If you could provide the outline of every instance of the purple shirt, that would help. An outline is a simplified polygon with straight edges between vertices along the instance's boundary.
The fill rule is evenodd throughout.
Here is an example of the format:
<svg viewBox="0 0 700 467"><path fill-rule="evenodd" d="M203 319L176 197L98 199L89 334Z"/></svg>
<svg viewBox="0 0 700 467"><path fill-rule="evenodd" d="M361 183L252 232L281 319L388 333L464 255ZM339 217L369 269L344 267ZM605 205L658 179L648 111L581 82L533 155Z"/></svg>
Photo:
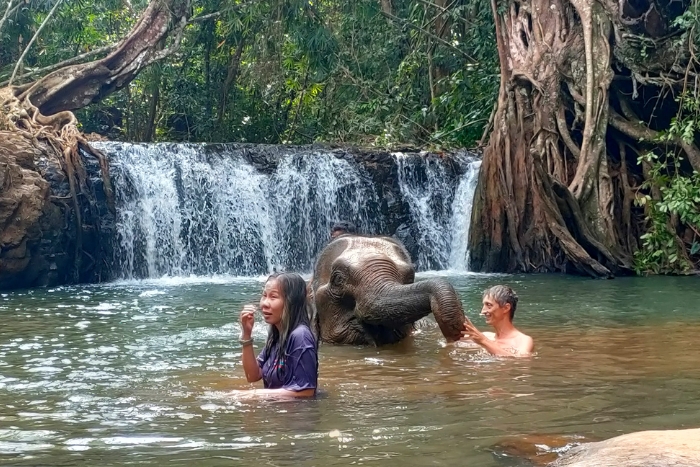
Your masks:
<svg viewBox="0 0 700 467"><path fill-rule="evenodd" d="M276 389L280 388L291 391L299 391L317 388L318 362L316 340L308 327L304 325L299 325L290 333L286 347L286 351L276 363L273 356L277 354L276 350L279 344L273 345L269 356L265 347L256 358L261 371L265 388Z"/></svg>

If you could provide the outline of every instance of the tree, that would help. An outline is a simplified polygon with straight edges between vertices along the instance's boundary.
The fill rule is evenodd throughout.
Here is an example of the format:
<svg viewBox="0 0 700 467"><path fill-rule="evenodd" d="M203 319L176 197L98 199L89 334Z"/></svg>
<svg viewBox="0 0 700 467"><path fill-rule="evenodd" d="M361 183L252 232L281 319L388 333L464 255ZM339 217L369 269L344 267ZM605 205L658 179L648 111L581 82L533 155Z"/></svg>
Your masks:
<svg viewBox="0 0 700 467"><path fill-rule="evenodd" d="M178 48L185 27L190 14L190 0L155 0L150 3L128 35L117 44L103 48L102 52L109 52L105 57L91 62L72 64L73 59L36 81L13 87L12 93L22 107L33 116L26 121L30 125L46 125L47 120L42 116L54 116L62 112L80 109L129 84L143 68L166 57ZM60 117L72 120L64 114L53 118L56 123ZM165 42L170 36L172 43L166 46ZM7 85L13 85L11 78Z"/></svg>
<svg viewBox="0 0 700 467"><path fill-rule="evenodd" d="M664 132L682 110L674 96L691 89L696 80L694 37L697 19L686 18L697 10L697 2L688 0L491 0L501 72L498 106L490 139L486 147L474 207L470 238L471 265L479 271L554 271L577 272L597 277L629 272L633 267L633 256L638 247L638 240L645 228L645 212L634 202L649 189L656 199L660 195L643 183L648 177L649 163L638 163L639 156L649 153L684 155L684 163L674 168L685 173L700 170L700 153L695 135L683 139ZM679 242L688 242L687 226L669 218L668 229Z"/></svg>
<svg viewBox="0 0 700 467"><path fill-rule="evenodd" d="M29 284L37 275L33 270L39 267L50 268L48 264L37 266L43 228L62 229L61 215L56 216L56 204L63 201L52 195L36 163L38 153L42 155L46 165L64 169L69 182L71 207L66 206L64 215L75 220L73 280L78 280L86 268L82 264L86 257L92 264L90 269L99 268L101 259L83 249L83 232L94 235L98 221L79 153L81 149L99 158L108 199L111 195L107 164L102 154L91 147L80 132L72 110L79 109L129 84L144 67L164 58L177 49L190 13L190 0L152 0L129 33L118 44L98 49L107 56L84 64L74 58L57 65L54 70L36 81L16 86L12 86L28 51L60 5L58 0L35 31L19 57L6 86L0 89L0 156L2 163L0 175L4 192L0 214L3 228L0 253L0 285L16 283ZM0 27L14 7L13 0L9 0ZM86 199L90 219L85 219L80 199ZM23 283L19 276L28 276Z"/></svg>

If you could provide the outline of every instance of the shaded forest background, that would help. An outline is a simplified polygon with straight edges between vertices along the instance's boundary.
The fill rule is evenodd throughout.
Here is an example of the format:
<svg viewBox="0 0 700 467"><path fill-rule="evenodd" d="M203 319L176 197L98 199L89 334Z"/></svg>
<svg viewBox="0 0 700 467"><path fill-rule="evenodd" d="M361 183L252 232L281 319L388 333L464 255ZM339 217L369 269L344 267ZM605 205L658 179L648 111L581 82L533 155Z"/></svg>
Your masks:
<svg viewBox="0 0 700 467"><path fill-rule="evenodd" d="M97 1L65 0L0 0L0 89L5 95L7 128L27 137L26 145L46 140L69 173L78 164L77 147L90 151L88 142L75 130L74 110L83 133L96 133L112 140L277 143L323 142L383 147L408 144L436 149L481 146L485 149L469 234L471 266L483 271L526 272L572 272L601 277L632 273L697 273L700 269L700 65L700 0L360 0L353 2L301 0L232 1L210 0ZM81 183L71 194L77 210Z"/></svg>
<svg viewBox="0 0 700 467"><path fill-rule="evenodd" d="M498 62L490 8L477 0L396 2L371 0L344 2L204 0L193 5L190 24L175 55L144 70L129 86L76 113L83 131L129 141L236 141L258 143L309 143L318 141L385 145L393 143L444 146L473 146L481 136L493 108L498 88ZM83 61L101 57L129 31L148 2L121 0L67 0L55 12L21 63L14 85L37 79L63 62L83 55ZM28 0L17 4L2 32L0 51L0 86L6 83L25 47L56 1Z"/></svg>

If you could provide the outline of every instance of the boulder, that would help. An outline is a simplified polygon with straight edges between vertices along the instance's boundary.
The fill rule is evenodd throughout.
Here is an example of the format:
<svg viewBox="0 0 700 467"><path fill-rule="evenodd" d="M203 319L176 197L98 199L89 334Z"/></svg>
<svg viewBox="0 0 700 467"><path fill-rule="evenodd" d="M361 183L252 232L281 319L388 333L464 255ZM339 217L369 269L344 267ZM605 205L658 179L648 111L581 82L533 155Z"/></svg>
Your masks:
<svg viewBox="0 0 700 467"><path fill-rule="evenodd" d="M42 155L41 149L33 144L31 140L16 132L2 131L0 135L0 198L0 288L34 284L43 271L49 272L50 264L36 252L41 244L43 228L55 228L60 229L63 225L51 225L54 219L56 207L49 201L50 185L41 175L36 166L36 162Z"/></svg>
<svg viewBox="0 0 700 467"><path fill-rule="evenodd" d="M627 467L700 467L700 428L695 429L651 431L637 432L623 435L603 441L583 444L573 448L551 465L555 467L600 467L604 466Z"/></svg>

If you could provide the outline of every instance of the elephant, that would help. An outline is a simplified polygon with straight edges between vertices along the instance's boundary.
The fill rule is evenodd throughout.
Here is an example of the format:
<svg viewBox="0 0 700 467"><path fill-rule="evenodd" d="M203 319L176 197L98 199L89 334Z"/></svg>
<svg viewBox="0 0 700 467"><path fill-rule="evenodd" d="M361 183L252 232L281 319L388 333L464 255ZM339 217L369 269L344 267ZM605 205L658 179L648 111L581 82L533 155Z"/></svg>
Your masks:
<svg viewBox="0 0 700 467"><path fill-rule="evenodd" d="M415 269L407 251L401 243L391 237L345 234L334 239L326 245L318 257L310 284L315 306L314 319L321 341L336 344L367 345L379 346L397 343L410 335L414 328L414 323L432 312L443 334L448 342L459 340L465 319L462 303L452 285L446 280L437 278L415 282Z"/></svg>

